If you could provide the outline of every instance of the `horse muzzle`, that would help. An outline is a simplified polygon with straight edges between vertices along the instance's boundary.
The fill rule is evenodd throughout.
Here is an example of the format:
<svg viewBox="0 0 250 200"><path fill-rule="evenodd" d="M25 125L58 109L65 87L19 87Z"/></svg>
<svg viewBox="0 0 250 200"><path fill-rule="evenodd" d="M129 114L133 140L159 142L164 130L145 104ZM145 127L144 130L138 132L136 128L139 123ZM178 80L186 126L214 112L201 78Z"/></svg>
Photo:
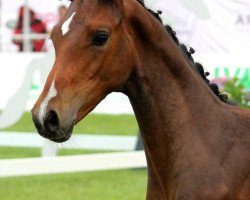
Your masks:
<svg viewBox="0 0 250 200"><path fill-rule="evenodd" d="M47 112L43 118L44 119L39 119L38 117L32 109L32 119L36 127L38 132L41 136L50 140L54 142L61 143L66 141L71 137L74 125L74 120L71 121L66 123L62 123L60 120L59 116L56 111L51 110Z"/></svg>

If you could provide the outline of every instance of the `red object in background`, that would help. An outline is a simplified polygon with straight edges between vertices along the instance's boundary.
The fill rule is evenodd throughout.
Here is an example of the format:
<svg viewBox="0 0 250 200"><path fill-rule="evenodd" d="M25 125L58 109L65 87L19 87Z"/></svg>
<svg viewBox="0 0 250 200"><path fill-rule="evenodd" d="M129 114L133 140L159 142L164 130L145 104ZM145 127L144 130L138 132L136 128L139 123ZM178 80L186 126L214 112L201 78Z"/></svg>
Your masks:
<svg viewBox="0 0 250 200"><path fill-rule="evenodd" d="M36 18L34 11L33 11L29 9L30 17L30 29L31 33L36 33L40 34L47 33L46 26L42 21ZM19 13L17 25L14 31L14 34L22 34L23 32L23 24L24 12L24 8L23 6L19 9ZM42 51L45 43L45 40L43 39L41 40L32 40L32 43L33 51L38 52ZM21 40L13 40L14 43L19 46L19 51L23 51L23 41Z"/></svg>

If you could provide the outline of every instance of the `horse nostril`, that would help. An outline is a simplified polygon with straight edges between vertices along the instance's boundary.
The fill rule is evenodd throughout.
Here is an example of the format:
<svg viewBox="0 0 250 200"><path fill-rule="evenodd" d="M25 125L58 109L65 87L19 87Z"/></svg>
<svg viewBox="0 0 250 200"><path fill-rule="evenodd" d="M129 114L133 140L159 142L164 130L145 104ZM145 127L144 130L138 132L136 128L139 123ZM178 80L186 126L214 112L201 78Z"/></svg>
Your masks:
<svg viewBox="0 0 250 200"><path fill-rule="evenodd" d="M52 110L48 112L44 120L44 125L45 129L49 131L50 132L54 133L55 132L59 129L59 119L57 113L54 111Z"/></svg>

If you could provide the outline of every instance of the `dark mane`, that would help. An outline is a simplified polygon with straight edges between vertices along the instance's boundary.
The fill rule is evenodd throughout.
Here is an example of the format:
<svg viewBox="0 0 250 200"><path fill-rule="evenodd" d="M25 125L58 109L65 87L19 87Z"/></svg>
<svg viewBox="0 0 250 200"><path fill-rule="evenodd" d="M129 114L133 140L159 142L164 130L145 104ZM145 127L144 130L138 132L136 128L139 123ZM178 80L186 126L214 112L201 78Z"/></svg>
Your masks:
<svg viewBox="0 0 250 200"><path fill-rule="evenodd" d="M218 98L223 102L227 102L228 98L229 97L225 94L220 93L219 89L217 84L211 83L210 84L210 80L207 78L210 74L209 72L205 72L203 67L201 63L195 62L192 56L195 52L195 51L192 47L188 49L186 45L179 42L178 37L177 39L176 33L172 28L172 27L166 24L165 26L160 16L163 13L160 11L154 12L154 11L150 9L145 6L144 0L137 0L145 9L161 23L165 28L168 33L172 38L176 44L182 51L185 56L190 62L191 66L196 70L201 77L206 83Z"/></svg>

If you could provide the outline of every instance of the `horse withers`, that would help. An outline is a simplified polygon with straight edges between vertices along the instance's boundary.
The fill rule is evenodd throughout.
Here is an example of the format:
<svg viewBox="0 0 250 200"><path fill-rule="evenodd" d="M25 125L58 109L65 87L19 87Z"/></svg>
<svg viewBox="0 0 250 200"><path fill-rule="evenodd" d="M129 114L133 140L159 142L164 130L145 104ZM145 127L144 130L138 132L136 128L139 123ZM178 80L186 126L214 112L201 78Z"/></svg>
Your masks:
<svg viewBox="0 0 250 200"><path fill-rule="evenodd" d="M113 91L125 93L129 98L132 105L140 128L148 165L148 177L147 200L243 200L250 200L250 112L222 102L213 92L208 85L194 69L193 64L182 51L179 45L163 26L143 5L143 1L131 0L74 0L71 4L64 19L59 22L53 29L51 36L56 52L56 59L43 90L32 111L34 122L40 135L55 142L64 142L70 138L74 125L81 120L103 99Z"/></svg>

